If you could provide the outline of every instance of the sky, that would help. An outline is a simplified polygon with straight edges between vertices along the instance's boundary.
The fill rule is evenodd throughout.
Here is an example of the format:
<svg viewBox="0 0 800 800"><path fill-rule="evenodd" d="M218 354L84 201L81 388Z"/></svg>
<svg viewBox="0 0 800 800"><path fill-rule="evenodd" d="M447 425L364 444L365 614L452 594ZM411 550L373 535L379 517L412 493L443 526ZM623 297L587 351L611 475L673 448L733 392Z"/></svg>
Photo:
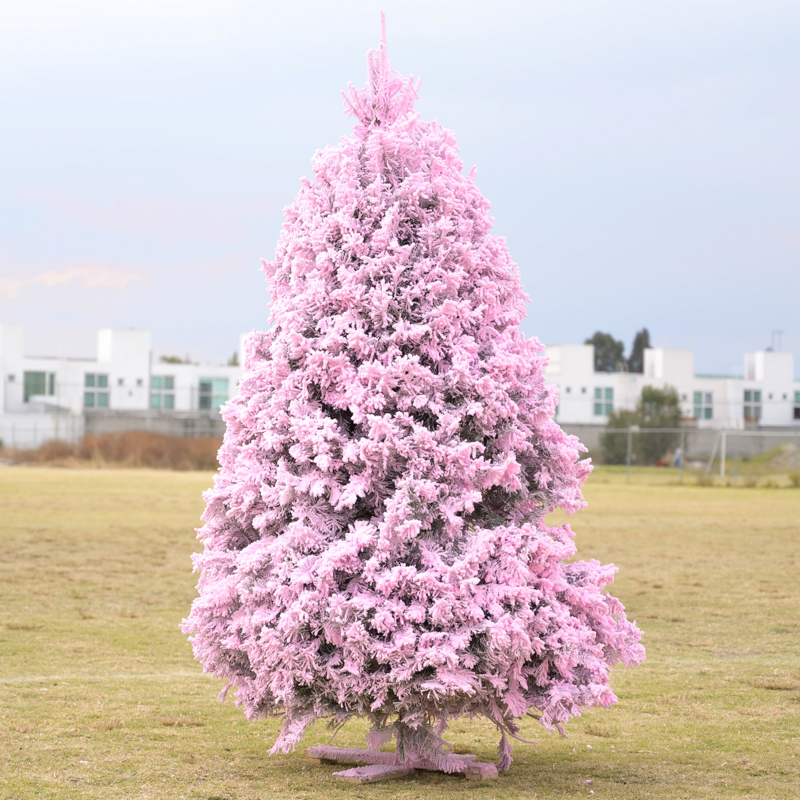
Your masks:
<svg viewBox="0 0 800 800"><path fill-rule="evenodd" d="M600 329L631 345L635 332L646 325L654 346L693 348L697 373L740 374L744 352L775 346L795 353L795 372L800 373L800 4L793 0L685 0L423 1L134 0L69 2L29 0L0 8L0 322L25 325L27 354L93 356L97 327L149 328L155 355L174 354L204 363L221 363L238 347L239 334L268 327L268 297L259 261L273 256L285 206L292 202L315 151L350 133L353 121L343 113L341 90L366 81L365 53L378 42L380 9L386 11L389 55L395 70L423 79L417 111L455 131L466 170L478 167L477 184L492 205L496 232L506 238L530 301L523 330L549 344L581 342Z"/></svg>

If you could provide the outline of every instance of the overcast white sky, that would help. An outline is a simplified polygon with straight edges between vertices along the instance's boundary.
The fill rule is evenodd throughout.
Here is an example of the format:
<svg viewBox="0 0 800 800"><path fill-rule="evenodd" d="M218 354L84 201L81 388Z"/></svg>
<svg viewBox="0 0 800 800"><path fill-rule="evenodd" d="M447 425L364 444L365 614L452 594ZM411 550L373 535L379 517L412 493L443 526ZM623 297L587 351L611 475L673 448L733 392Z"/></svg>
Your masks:
<svg viewBox="0 0 800 800"><path fill-rule="evenodd" d="M630 344L636 330L647 325L655 345L694 348L697 372L740 372L743 352L769 346L773 330L783 330L782 349L793 351L800 366L800 3L768 0L653 0L520 2L313 0L70 2L3 2L0 12L0 321L25 324L30 354L92 354L97 326L150 328L156 353L190 354L195 360L223 360L237 347L239 333L267 326L267 297L258 259L273 256L283 207L292 201L314 151L351 131L339 94L348 82L365 83L365 51L377 43L379 9L386 10L390 58L397 69L423 78L418 111L456 131L466 168L477 164L479 186L492 203L497 232L506 236L532 301L524 329L547 343L580 342L599 328Z"/></svg>

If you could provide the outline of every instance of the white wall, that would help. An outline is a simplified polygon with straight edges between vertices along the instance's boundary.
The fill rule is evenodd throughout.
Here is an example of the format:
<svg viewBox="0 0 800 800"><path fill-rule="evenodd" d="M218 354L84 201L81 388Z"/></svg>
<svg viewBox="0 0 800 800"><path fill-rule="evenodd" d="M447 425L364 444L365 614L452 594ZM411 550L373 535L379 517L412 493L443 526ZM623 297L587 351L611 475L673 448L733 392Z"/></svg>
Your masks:
<svg viewBox="0 0 800 800"><path fill-rule="evenodd" d="M2 411L21 406L23 394L23 330L22 326L4 324L0 324L0 364L2 371L0 378L0 411Z"/></svg>
<svg viewBox="0 0 800 800"><path fill-rule="evenodd" d="M754 383L759 384L762 392L762 414L761 425L791 425L793 415L794 371L793 357L791 353L761 351L745 355L745 360L747 372L753 375Z"/></svg>
<svg viewBox="0 0 800 800"><path fill-rule="evenodd" d="M548 360L545 370L545 375L548 382L556 384L559 388L559 406L556 418L585 423L592 423L592 400L594 388L594 345L557 345L546 348L545 355Z"/></svg>
<svg viewBox="0 0 800 800"><path fill-rule="evenodd" d="M34 446L54 436L81 435L84 427L84 395L86 391L108 391L109 403L107 408L94 407L94 412L128 412L141 415L177 412L198 412L216 416L216 409L199 410L200 380L206 378L227 380L226 400L234 396L241 374L241 367L151 363L151 339L149 331L108 329L97 331L97 359L25 357L22 326L0 325L0 437L8 444L13 442L19 446ZM174 409L160 412L151 408L151 377L155 376L174 376ZM28 402L24 402L24 372L46 373L46 394L31 396ZM108 387L86 387L86 374L108 376ZM54 393L50 395L50 375L54 375Z"/></svg>
<svg viewBox="0 0 800 800"><path fill-rule="evenodd" d="M148 408L149 396L149 377L151 341L150 331L129 329L125 330L107 328L98 331L97 362L97 371L109 375L110 408L116 410L142 410Z"/></svg>
<svg viewBox="0 0 800 800"><path fill-rule="evenodd" d="M199 387L201 379L226 379L228 383L227 396L228 400L235 395L241 375L241 367L217 366L209 366L190 364L173 364L161 362L157 362L152 365L151 375L163 377L170 376L174 378L174 398L176 411L199 411Z"/></svg>
<svg viewBox="0 0 800 800"><path fill-rule="evenodd" d="M744 428L744 390L761 390L762 426L785 426L799 424L794 418L794 393L800 390L800 382L793 379L794 366L792 353L755 352L745 355L745 377L695 375L693 351L685 349L651 348L644 350L644 374L619 372L609 373L594 372L594 348L590 345L555 345L545 349L549 362L545 370L546 379L559 387L559 404L556 419L565 424L606 424L607 416L594 414L595 389L601 389L605 407L605 389L613 390L613 410L634 409L644 387L675 388L679 395L683 415L687 420L695 417L695 393L701 393L700 416L695 420L698 428ZM711 408L711 417L706 419L705 408ZM710 394L712 403L705 402Z"/></svg>

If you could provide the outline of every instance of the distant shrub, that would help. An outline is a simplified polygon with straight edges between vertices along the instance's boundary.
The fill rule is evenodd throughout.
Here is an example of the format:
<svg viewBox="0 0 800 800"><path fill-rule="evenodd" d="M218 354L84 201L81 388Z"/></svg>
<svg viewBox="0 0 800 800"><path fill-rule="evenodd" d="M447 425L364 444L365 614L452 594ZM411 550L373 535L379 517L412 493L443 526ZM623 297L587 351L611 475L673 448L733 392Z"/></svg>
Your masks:
<svg viewBox="0 0 800 800"><path fill-rule="evenodd" d="M38 448L32 452L34 461L48 462L57 461L69 458L75 456L75 447L65 441L56 439L45 442Z"/></svg>
<svg viewBox="0 0 800 800"><path fill-rule="evenodd" d="M191 439L141 431L127 431L93 436L83 436L76 452L78 458L101 464L106 463L134 467L143 467L185 470L199 470L216 469L218 465L216 456L222 441L215 438Z"/></svg>
<svg viewBox="0 0 800 800"><path fill-rule="evenodd" d="M627 456L628 433L621 430L638 423L638 417L635 411L623 410L614 411L608 416L607 431L600 436L600 458L604 464L626 464Z"/></svg>
<svg viewBox="0 0 800 800"><path fill-rule="evenodd" d="M662 432L666 428L677 428L681 422L681 414L679 400L676 390L670 387L663 389L645 386L635 410L617 410L608 415L607 431L602 434L600 444L602 462L609 464L626 464L628 440L627 434L619 431L635 425L640 430L632 434L632 460L639 464L653 464L664 461L668 453L676 447L680 434L672 432Z"/></svg>

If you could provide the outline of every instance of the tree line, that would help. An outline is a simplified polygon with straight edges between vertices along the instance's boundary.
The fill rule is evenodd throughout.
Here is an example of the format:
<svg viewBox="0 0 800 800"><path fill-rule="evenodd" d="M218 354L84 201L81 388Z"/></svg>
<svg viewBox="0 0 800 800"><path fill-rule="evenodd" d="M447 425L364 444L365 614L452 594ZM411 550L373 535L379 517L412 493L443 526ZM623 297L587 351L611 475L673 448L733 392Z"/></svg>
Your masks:
<svg viewBox="0 0 800 800"><path fill-rule="evenodd" d="M625 358L624 353L625 347L623 342L614 338L612 334L598 331L590 338L586 339L584 343L594 345L594 370L602 372L621 372L643 373L644 369L644 350L651 347L649 331L646 327L636 333L629 356Z"/></svg>
<svg viewBox="0 0 800 800"><path fill-rule="evenodd" d="M638 464L652 464L663 461L678 445L679 433L646 432L650 429L675 428L680 426L682 418L678 393L672 386L661 389L646 385L635 410L613 410L608 416L607 430L600 438L600 455L603 462L610 464L621 464L627 461L627 433L613 432L633 427L646 431L645 435L635 435L632 440L632 459ZM584 343L594 345L594 370L601 372L627 372L644 374L644 350L652 346L648 329L644 327L635 334L629 357L624 356L625 347L623 342L614 338L613 334L597 331L589 338Z"/></svg>

